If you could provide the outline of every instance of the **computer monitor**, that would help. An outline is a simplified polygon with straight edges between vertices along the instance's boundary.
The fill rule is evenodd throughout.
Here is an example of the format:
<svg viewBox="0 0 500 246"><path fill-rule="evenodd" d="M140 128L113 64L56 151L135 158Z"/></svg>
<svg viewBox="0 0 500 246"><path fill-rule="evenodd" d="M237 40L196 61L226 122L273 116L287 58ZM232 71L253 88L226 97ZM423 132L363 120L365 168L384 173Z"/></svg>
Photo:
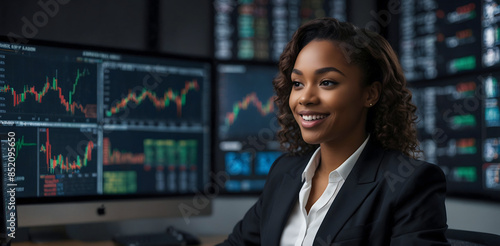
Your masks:
<svg viewBox="0 0 500 246"><path fill-rule="evenodd" d="M228 179L225 183L223 191L228 194L259 194L262 190L269 170L274 160L282 154L279 143L276 137L276 132L280 128L276 116L277 109L274 103L274 94L272 82L278 71L276 64L266 64L244 63L219 63L216 68L216 78L218 86L217 93L217 118L216 122L217 132L215 170L227 173Z"/></svg>
<svg viewBox="0 0 500 246"><path fill-rule="evenodd" d="M210 213L210 204L193 204L194 199L210 187L211 141L211 64L209 60L114 49L28 40L22 43L11 43L8 37L0 37L0 132L15 132L16 176L19 226L24 227L106 221L148 217L191 216Z"/></svg>

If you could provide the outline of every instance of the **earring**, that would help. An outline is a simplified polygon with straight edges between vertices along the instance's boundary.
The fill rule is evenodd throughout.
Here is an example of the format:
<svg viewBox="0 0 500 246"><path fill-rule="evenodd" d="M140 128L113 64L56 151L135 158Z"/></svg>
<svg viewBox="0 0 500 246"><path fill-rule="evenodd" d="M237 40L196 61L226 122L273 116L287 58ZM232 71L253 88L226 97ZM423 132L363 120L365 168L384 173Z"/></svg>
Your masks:
<svg viewBox="0 0 500 246"><path fill-rule="evenodd" d="M373 106L372 102L371 104L370 102L370 106Z"/></svg>

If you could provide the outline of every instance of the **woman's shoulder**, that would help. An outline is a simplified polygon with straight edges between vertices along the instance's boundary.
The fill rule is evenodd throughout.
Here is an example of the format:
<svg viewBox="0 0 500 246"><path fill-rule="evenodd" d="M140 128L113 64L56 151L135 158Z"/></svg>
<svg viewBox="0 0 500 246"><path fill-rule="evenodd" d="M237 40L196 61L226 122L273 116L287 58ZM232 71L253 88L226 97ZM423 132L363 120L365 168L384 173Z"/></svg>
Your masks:
<svg viewBox="0 0 500 246"><path fill-rule="evenodd" d="M384 157L384 163L383 168L391 170L396 170L400 172L416 170L428 170L426 169L434 170L438 170L442 172L441 168L436 165L423 160L416 159L408 156L399 151L393 150L386 150Z"/></svg>
<svg viewBox="0 0 500 246"><path fill-rule="evenodd" d="M439 166L425 161L412 158L398 151L386 151L379 173L384 180L394 188L398 186L416 182L421 184L426 183L446 183L444 172Z"/></svg>

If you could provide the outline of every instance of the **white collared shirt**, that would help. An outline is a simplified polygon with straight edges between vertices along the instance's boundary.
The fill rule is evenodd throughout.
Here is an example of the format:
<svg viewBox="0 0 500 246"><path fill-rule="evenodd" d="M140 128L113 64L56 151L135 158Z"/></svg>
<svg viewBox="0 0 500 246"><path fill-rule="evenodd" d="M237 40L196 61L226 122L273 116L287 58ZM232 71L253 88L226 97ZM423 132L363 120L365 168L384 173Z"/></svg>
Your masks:
<svg viewBox="0 0 500 246"><path fill-rule="evenodd" d="M355 164L368 141L369 135L358 149L336 169L329 174L329 181L325 190L318 200L312 206L308 214L305 209L311 189L312 183L312 179L319 164L321 155L319 148L315 151L302 174L302 181L305 181L299 193L299 200L295 205L291 213L287 223L282 233L280 245L285 246L296 245L294 246L308 245L312 245L320 226L335 198Z"/></svg>

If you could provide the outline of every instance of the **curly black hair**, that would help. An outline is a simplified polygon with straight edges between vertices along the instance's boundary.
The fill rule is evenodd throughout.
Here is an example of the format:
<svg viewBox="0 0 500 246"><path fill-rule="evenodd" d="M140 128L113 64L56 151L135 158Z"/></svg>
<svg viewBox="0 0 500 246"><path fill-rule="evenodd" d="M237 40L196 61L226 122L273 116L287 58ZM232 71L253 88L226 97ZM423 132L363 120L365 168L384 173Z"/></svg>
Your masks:
<svg viewBox="0 0 500 246"><path fill-rule="evenodd" d="M416 106L411 102L412 94L406 86L406 81L401 66L395 53L388 42L380 35L367 29L359 28L350 23L339 21L333 18L319 18L302 25L295 33L281 55L279 63L279 72L273 81L276 97L275 102L279 110L278 115L278 121L282 128L278 132L278 137L284 149L293 154L304 154L312 151L318 147L307 143L302 139L299 127L293 116L289 104L289 98L292 87L291 73L299 52L310 42L314 40L330 40L341 49L347 62L355 64L361 68L364 73L364 82L367 86L378 80L382 85L380 97L377 103L369 109L366 124L366 131L386 149L398 150L408 156L417 157L419 153L417 135L415 125L417 118L415 114Z"/></svg>

